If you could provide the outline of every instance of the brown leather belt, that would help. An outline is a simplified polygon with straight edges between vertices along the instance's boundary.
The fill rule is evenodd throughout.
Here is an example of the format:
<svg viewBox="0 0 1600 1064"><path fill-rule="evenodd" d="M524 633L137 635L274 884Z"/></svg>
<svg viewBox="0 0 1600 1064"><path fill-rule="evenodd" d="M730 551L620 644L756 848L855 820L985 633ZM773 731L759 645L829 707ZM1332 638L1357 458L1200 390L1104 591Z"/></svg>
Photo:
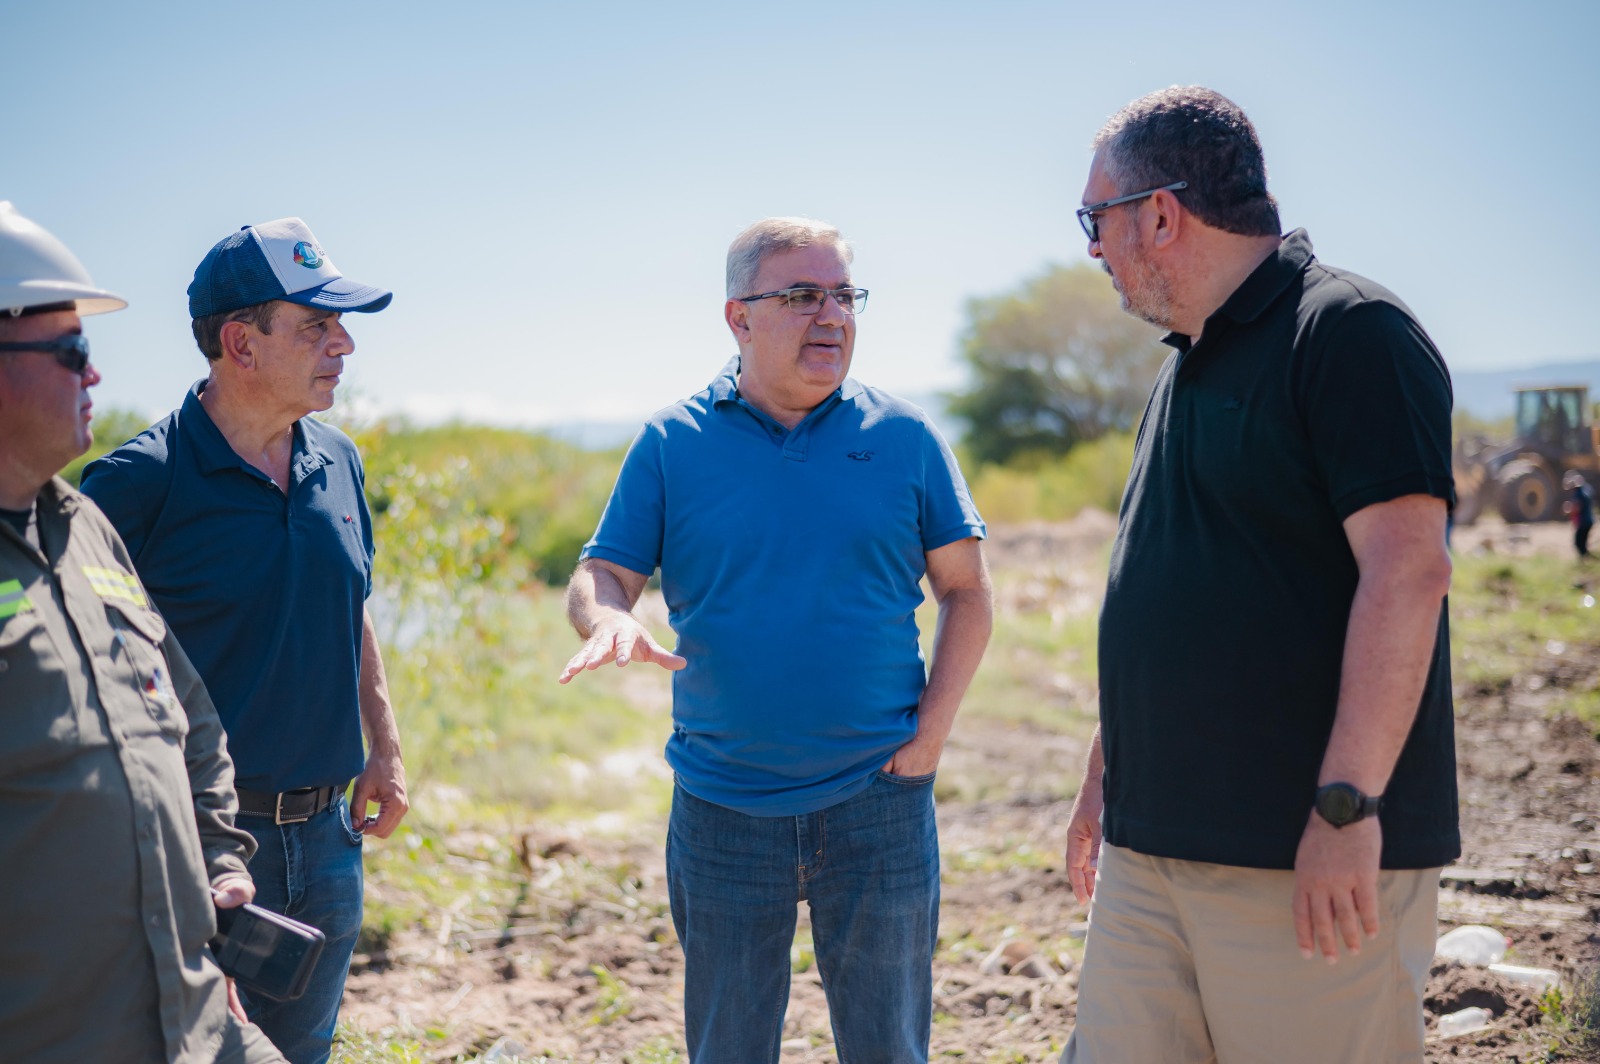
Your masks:
<svg viewBox="0 0 1600 1064"><path fill-rule="evenodd" d="M344 793L346 784L316 788L306 788L277 793L258 791L236 787L241 815L272 817L275 825L301 823L330 806L336 798Z"/></svg>

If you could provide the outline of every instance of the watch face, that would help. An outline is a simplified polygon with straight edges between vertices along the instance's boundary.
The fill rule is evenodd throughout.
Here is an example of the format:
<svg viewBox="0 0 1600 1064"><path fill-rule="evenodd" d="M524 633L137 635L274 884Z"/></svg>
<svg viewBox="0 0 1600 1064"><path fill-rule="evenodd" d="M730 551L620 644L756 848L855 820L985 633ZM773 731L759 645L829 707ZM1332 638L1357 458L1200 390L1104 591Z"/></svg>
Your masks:
<svg viewBox="0 0 1600 1064"><path fill-rule="evenodd" d="M1350 823L1359 815L1359 800L1352 788L1334 786L1326 789L1318 796L1318 809L1321 815L1332 824L1339 825Z"/></svg>

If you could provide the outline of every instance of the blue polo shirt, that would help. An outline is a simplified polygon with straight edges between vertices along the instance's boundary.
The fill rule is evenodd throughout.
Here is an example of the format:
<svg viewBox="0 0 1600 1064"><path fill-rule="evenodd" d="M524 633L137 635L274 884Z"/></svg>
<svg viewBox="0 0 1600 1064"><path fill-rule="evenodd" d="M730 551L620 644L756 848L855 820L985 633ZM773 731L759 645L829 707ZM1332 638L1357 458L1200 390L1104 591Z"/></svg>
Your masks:
<svg viewBox="0 0 1600 1064"><path fill-rule="evenodd" d="M800 815L843 801L867 787L876 771L916 732L916 707L927 678L914 613L921 601L926 552L986 532L952 453L924 413L911 404L849 379L791 431L738 396L736 356L706 390L653 416L630 447L602 520L583 553L647 575L660 567L662 589L686 668L673 674L674 729L665 753L683 786L698 797L751 815Z"/></svg>
<svg viewBox="0 0 1600 1064"><path fill-rule="evenodd" d="M240 787L272 792L342 783L358 775L365 763L357 704L364 601L370 591L374 548L361 459L352 441L338 429L308 417L295 422L289 494L235 453L199 400L202 381L193 387L180 409L127 443L86 466L81 487L109 517L126 544L142 581L198 670L220 714Z"/></svg>

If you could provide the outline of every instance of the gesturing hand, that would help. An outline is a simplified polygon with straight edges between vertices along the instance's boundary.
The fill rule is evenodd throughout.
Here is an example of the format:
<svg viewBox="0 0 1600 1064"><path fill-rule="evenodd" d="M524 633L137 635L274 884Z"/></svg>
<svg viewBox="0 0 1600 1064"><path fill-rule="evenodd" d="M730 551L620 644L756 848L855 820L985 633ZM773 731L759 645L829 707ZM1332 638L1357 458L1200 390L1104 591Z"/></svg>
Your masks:
<svg viewBox="0 0 1600 1064"><path fill-rule="evenodd" d="M582 671L596 669L613 659L620 668L632 661L646 661L655 663L671 671L682 670L687 664L686 659L661 647L642 624L630 614L617 612L596 623L583 647L569 661L559 677L559 682L565 684Z"/></svg>
<svg viewBox="0 0 1600 1064"><path fill-rule="evenodd" d="M1351 954L1360 953L1362 933L1375 940L1380 927L1377 883L1382 840L1378 819L1370 818L1337 829L1313 811L1296 855L1293 911L1296 936L1302 955L1309 959L1319 950L1330 965L1338 960L1340 939Z"/></svg>

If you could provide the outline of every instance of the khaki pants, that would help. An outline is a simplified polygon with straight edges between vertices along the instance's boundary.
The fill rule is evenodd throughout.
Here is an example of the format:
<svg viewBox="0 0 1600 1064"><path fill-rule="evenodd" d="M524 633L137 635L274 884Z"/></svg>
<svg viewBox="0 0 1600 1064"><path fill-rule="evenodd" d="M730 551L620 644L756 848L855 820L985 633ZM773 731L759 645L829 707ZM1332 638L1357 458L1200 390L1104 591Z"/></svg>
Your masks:
<svg viewBox="0 0 1600 1064"><path fill-rule="evenodd" d="M1438 870L1381 872L1379 938L1363 942L1360 955L1343 954L1336 965L1299 955L1291 909L1294 874L1154 857L1103 845L1079 990L1077 1025L1060 1060L1064 1064L1419 1064L1423 1059L1423 991L1435 945Z"/></svg>

